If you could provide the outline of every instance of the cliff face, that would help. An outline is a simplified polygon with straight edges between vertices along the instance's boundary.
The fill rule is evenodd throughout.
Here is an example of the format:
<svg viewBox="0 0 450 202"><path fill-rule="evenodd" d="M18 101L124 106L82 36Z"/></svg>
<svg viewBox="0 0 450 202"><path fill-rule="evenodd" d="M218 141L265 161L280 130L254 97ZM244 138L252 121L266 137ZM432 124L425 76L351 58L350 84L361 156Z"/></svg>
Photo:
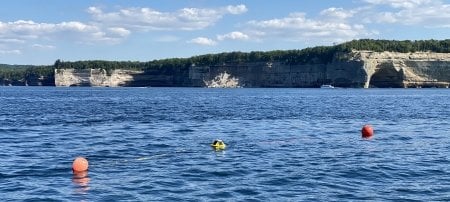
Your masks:
<svg viewBox="0 0 450 202"><path fill-rule="evenodd" d="M366 88L373 87L398 87L402 88L415 87L435 87L448 88L450 85L450 54L446 53L431 53L427 52L409 53L400 53L384 52L380 53L368 51L355 51L348 54L336 54L332 63L326 64L302 65L289 65L278 62L270 63L228 64L200 68L203 73L200 77L209 81L214 80L214 76L227 73L240 83L236 86L253 87L318 87L323 84L330 84L340 87L362 87ZM229 87L225 85L222 87Z"/></svg>
<svg viewBox="0 0 450 202"><path fill-rule="evenodd" d="M396 53L384 52L380 53L372 52L361 52L354 52L352 58L355 60L362 60L364 63L364 70L366 71L367 77L364 87L444 87L448 88L450 83L450 54L446 53L431 53L427 52L409 53Z"/></svg>
<svg viewBox="0 0 450 202"><path fill-rule="evenodd" d="M142 73L142 71L122 70L121 69L113 70L109 75L106 70L100 69L84 69L80 70L72 69L55 69L55 86L99 86L108 87L129 86L133 86L134 77L136 77Z"/></svg>
<svg viewBox="0 0 450 202"><path fill-rule="evenodd" d="M364 83L362 67L362 63L358 61L345 61L341 62L337 61L330 64L300 65L292 65L284 64L280 62L266 63L227 64L218 66L202 67L203 71L202 75L194 79L199 80L203 80L205 85L211 87L231 87L235 86L246 87L318 87L323 84L332 83L344 87L359 87ZM224 74L229 74L228 78L236 82L228 82L222 81L222 83L237 83L232 86L224 85L216 85L212 86L207 84L217 84L214 80ZM204 71L205 68L209 71Z"/></svg>
<svg viewBox="0 0 450 202"><path fill-rule="evenodd" d="M332 62L326 64L291 65L280 62L227 63L213 66L197 66L174 68L163 68L144 71L114 70L109 74L104 70L98 69L79 70L69 69L55 69L55 86L62 86L169 86L192 87L318 87L323 84L330 84L341 87L450 87L450 54L442 53L394 53L386 52L380 53L365 51L355 51L347 54L336 54Z"/></svg>

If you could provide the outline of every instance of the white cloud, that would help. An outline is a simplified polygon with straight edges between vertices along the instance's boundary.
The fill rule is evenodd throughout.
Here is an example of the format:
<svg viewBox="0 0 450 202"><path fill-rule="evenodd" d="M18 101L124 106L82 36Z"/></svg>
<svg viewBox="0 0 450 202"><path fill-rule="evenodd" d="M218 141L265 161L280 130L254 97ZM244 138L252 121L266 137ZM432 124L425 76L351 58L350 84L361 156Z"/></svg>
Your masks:
<svg viewBox="0 0 450 202"><path fill-rule="evenodd" d="M55 41L60 40L65 41L69 40L84 43L90 43L101 42L113 44L119 42L129 35L131 33L124 28L118 27L104 28L98 25L74 21L55 23L40 23L28 20L18 20L13 22L0 22L0 43L4 44L19 43L34 43L39 44L39 41ZM44 49L45 48L31 45L34 48ZM50 47L46 47L47 50Z"/></svg>
<svg viewBox="0 0 450 202"><path fill-rule="evenodd" d="M374 7L370 16L366 16L365 18L367 22L387 23L391 23L407 25L415 25L427 27L450 27L450 4L446 4L441 1L437 0L364 0ZM388 6L392 9L388 10L382 10L382 6Z"/></svg>
<svg viewBox="0 0 450 202"><path fill-rule="evenodd" d="M59 41L73 41L74 43L91 44L103 43L110 44L116 44L121 42L135 31L164 30L199 30L213 25L226 15L238 15L247 12L246 5L230 5L217 8L184 8L171 12L165 12L159 11L149 8L126 8L111 12L105 12L101 9L97 7L90 7L86 10L92 17L93 21L89 22L73 21L55 23L37 22L30 20L19 20L8 22L4 22L0 21L0 47L3 49L2 54L8 54L17 53L17 51L9 51L9 49L25 48L16 46L14 44L30 44L27 46L37 49L52 49L53 47L42 45L49 42L56 43ZM206 38L198 38L191 41L193 43L205 45L215 45L216 41ZM173 37L162 37L157 40L164 41L177 41L181 39Z"/></svg>
<svg viewBox="0 0 450 202"><path fill-rule="evenodd" d="M264 33L264 37L275 37L291 41L319 40L334 41L338 41L347 40L369 35L370 34L363 25L348 22L347 18L351 16L343 16L340 9L328 9L321 12L327 17L320 19L313 19L307 18L305 13L291 13L288 17L259 21L252 21L248 22L249 25L258 31ZM341 15L342 18L338 19L329 19L328 17L331 13Z"/></svg>
<svg viewBox="0 0 450 202"><path fill-rule="evenodd" d="M238 5L236 6L228 6L221 8L214 9L198 8L185 8L172 12L164 12L155 10L151 8L130 8L120 9L119 11L111 12L103 12L99 7L91 7L87 10L92 16L95 21L107 26L117 26L126 28L132 30L146 31L153 30L199 30L211 26L225 15L228 14L236 15L241 14L247 11L246 5Z"/></svg>
<svg viewBox="0 0 450 202"><path fill-rule="evenodd" d="M29 39L34 39L46 37L50 34L72 33L83 34L89 35L93 33L97 32L101 29L96 26L74 21L70 22L63 22L55 24L49 23L38 23L31 21L18 20L13 22L5 22L7 23L0 22L1 27L0 38L4 39L8 38L13 40L17 40L19 41Z"/></svg>
<svg viewBox="0 0 450 202"><path fill-rule="evenodd" d="M378 23L395 23L399 22L399 20L397 16L393 13L389 12L382 12L375 15L377 16L375 20Z"/></svg>
<svg viewBox="0 0 450 202"><path fill-rule="evenodd" d="M323 16L324 16L336 19L346 19L353 16L354 12L354 11L345 10L342 8L336 8L332 7L324 10L319 13Z"/></svg>
<svg viewBox="0 0 450 202"><path fill-rule="evenodd" d="M17 50L0 50L0 55L21 55L22 53L21 51L16 49Z"/></svg>
<svg viewBox="0 0 450 202"><path fill-rule="evenodd" d="M19 38L38 38L49 34L63 32L72 32L87 33L95 31L99 29L99 28L95 26L89 25L79 22L72 21L70 22L63 22L55 24L49 23L39 23L32 21L19 20L12 22L0 22L1 31L0 32L0 37L3 38L9 37L12 38L16 37Z"/></svg>
<svg viewBox="0 0 450 202"><path fill-rule="evenodd" d="M55 49L56 47L52 45L35 44L34 45L33 43L32 47L37 49L48 50Z"/></svg>
<svg viewBox="0 0 450 202"><path fill-rule="evenodd" d="M87 10L87 12L94 15L98 15L102 14L102 10L99 8L92 6L93 7L89 7Z"/></svg>
<svg viewBox="0 0 450 202"><path fill-rule="evenodd" d="M49 29L44 30L46 31L65 31L84 32L88 32L97 31L99 28L95 26L86 24L81 22L71 21L69 22L64 22L57 24L50 24L42 23L39 25L44 25L48 26Z"/></svg>
<svg viewBox="0 0 450 202"><path fill-rule="evenodd" d="M365 4L360 7L348 8L339 8L333 7L322 10L317 17L313 18L307 17L306 13L299 12L289 14L288 16L263 20L254 20L248 22L245 32L252 40L276 39L291 41L300 41L317 42L324 41L339 42L354 39L370 37L381 34L376 30L372 30L369 28L389 24L400 24L410 26L419 26L431 28L438 27L450 27L450 4L446 4L439 0L362 0ZM220 35L217 40L226 39L228 35ZM372 25L375 23L380 23L375 26ZM251 33L259 33L257 35Z"/></svg>
<svg viewBox="0 0 450 202"><path fill-rule="evenodd" d="M7 43L21 44L25 43L25 40L16 39L12 38L0 38L0 44Z"/></svg>
<svg viewBox="0 0 450 202"><path fill-rule="evenodd" d="M434 2L438 2L434 0L364 0L365 2L376 5L388 5L395 8L405 8L407 9L414 8L418 7L422 5L427 5Z"/></svg>
<svg viewBox="0 0 450 202"><path fill-rule="evenodd" d="M241 4L242 5L232 6L230 5L226 7L226 9L230 14L234 14L235 15L244 13L248 11L248 10L245 5Z"/></svg>
<svg viewBox="0 0 450 202"><path fill-rule="evenodd" d="M132 33L128 30L124 28L118 27L111 27L113 28L108 28L109 31L113 34L115 34L121 37L126 37Z"/></svg>
<svg viewBox="0 0 450 202"><path fill-rule="evenodd" d="M217 42L211 39L204 37L198 37L188 41L188 43L199 44L197 45L213 46L217 44Z"/></svg>
<svg viewBox="0 0 450 202"><path fill-rule="evenodd" d="M227 33L229 34L219 35L218 34L217 39L221 41L224 40L228 39L235 40L248 40L249 38L249 36L241 32L235 31L236 32Z"/></svg>

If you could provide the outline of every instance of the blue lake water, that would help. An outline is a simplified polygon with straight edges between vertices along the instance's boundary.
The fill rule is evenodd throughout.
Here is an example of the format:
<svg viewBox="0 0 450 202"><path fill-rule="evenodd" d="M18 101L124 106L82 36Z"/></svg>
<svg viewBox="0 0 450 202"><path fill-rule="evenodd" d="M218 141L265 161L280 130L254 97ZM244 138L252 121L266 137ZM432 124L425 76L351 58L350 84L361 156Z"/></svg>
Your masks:
<svg viewBox="0 0 450 202"><path fill-rule="evenodd" d="M168 88L65 88L43 87L0 87L0 198L4 201L244 201L348 201L368 200L377 201L389 200L450 201L450 89L244 89ZM73 176L71 169L72 161L77 155L89 159L90 167L86 176ZM368 123L373 126L376 135L370 140L361 140L360 127ZM228 146L225 151L214 152L209 144L216 138L223 139Z"/></svg>

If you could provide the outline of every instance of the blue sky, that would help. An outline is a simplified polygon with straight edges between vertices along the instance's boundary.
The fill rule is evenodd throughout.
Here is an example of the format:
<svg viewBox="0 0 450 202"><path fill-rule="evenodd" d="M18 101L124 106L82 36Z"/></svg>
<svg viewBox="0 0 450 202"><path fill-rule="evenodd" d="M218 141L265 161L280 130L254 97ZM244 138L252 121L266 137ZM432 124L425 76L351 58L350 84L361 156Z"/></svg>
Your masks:
<svg viewBox="0 0 450 202"><path fill-rule="evenodd" d="M320 45L330 45L360 38L409 40L430 39L450 39L450 0L295 0L184 0L88 0L72 1L50 0L16 0L2 2L0 9L0 64L53 64L57 58L65 61L90 60L150 61L156 59L179 57L187 57L204 54L237 51L257 51L299 49Z"/></svg>

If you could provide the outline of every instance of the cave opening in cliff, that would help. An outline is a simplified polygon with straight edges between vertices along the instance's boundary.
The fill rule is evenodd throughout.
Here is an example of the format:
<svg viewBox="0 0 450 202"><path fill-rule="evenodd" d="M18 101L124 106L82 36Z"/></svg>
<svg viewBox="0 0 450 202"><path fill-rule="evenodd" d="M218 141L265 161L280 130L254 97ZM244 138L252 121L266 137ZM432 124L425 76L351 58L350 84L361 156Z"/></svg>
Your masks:
<svg viewBox="0 0 450 202"><path fill-rule="evenodd" d="M390 67L386 67L378 69L371 77L369 85L369 87L382 88L402 88L403 86L403 76L402 72L398 71L392 66Z"/></svg>

